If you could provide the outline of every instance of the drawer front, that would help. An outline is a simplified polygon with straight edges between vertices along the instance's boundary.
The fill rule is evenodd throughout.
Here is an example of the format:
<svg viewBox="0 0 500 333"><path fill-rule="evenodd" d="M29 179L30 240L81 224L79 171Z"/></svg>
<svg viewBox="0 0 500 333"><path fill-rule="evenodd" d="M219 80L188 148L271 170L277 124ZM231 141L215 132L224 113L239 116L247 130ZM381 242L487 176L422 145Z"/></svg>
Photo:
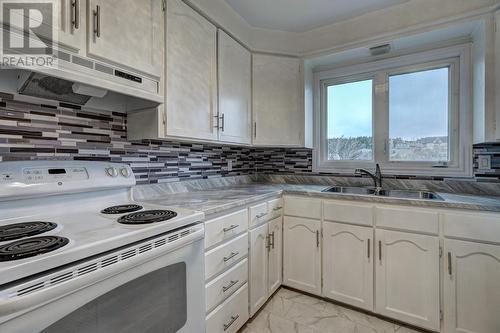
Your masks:
<svg viewBox="0 0 500 333"><path fill-rule="evenodd" d="M377 206L375 218L377 227L396 229L406 231L410 231L419 232L436 235L439 233L439 213L435 212L416 209L410 207L402 209L400 208L378 207Z"/></svg>
<svg viewBox="0 0 500 333"><path fill-rule="evenodd" d="M273 219L281 216L283 212L283 200L282 198L278 198L270 201L268 201L268 205L269 219Z"/></svg>
<svg viewBox="0 0 500 333"><path fill-rule="evenodd" d="M329 221L349 223L358 225L369 226L373 226L373 206L369 205L332 202L325 201L323 211L324 209L324 219Z"/></svg>
<svg viewBox="0 0 500 333"><path fill-rule="evenodd" d="M315 219L321 219L321 200L302 197L295 197L287 196L284 200L284 214L290 216L303 217Z"/></svg>
<svg viewBox="0 0 500 333"><path fill-rule="evenodd" d="M248 308L248 284L246 284L208 315L206 319L206 333L236 333L245 324L249 317Z"/></svg>
<svg viewBox="0 0 500 333"><path fill-rule="evenodd" d="M477 241L500 243L500 214L482 214L480 213L474 214L458 212L456 213L448 213L444 214L444 233L446 237Z"/></svg>
<svg viewBox="0 0 500 333"><path fill-rule="evenodd" d="M238 261L242 258L247 256L248 252L248 232L238 237L205 253L205 276L207 280L228 268Z"/></svg>
<svg viewBox="0 0 500 333"><path fill-rule="evenodd" d="M252 205L249 209L249 227L251 227L259 224L268 220L269 218L268 210L266 202L260 204L253 206Z"/></svg>
<svg viewBox="0 0 500 333"><path fill-rule="evenodd" d="M215 279L206 285L206 308L208 312L225 300L248 280L248 259L244 259L226 272Z"/></svg>
<svg viewBox="0 0 500 333"><path fill-rule="evenodd" d="M209 248L235 236L245 231L247 231L248 227L248 216L247 209L243 209L234 213L216 218L205 223L205 249Z"/></svg>

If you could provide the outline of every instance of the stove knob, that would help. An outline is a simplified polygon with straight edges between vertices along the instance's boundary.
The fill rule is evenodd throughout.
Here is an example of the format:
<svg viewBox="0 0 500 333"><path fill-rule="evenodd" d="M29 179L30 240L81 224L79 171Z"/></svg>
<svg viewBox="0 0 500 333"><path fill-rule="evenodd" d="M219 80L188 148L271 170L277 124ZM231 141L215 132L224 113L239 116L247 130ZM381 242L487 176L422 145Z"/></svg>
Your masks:
<svg viewBox="0 0 500 333"><path fill-rule="evenodd" d="M131 174L130 173L129 169L125 167L124 167L120 169L120 172L123 177L128 178L129 178Z"/></svg>
<svg viewBox="0 0 500 333"><path fill-rule="evenodd" d="M107 169L106 167L106 171L105 169L107 175L111 177L117 177L118 175L118 170L116 168L112 167L108 167Z"/></svg>

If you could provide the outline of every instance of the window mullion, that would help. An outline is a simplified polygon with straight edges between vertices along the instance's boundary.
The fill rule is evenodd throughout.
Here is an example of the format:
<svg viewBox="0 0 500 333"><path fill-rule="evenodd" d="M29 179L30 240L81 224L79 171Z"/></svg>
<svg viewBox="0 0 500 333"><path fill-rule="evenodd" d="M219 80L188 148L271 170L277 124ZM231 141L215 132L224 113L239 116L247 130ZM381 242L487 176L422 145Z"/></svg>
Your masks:
<svg viewBox="0 0 500 333"><path fill-rule="evenodd" d="M375 73L374 81L373 118L374 126L373 130L374 136L374 158L375 162L384 165L388 163L389 150L388 143L388 76L386 71L380 71Z"/></svg>

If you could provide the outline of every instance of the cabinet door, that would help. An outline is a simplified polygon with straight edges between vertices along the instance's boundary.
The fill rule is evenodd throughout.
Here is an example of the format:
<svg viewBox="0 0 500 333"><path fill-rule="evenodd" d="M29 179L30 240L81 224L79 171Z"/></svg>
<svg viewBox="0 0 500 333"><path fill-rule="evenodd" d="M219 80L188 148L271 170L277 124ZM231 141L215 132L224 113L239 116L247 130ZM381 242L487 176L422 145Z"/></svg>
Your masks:
<svg viewBox="0 0 500 333"><path fill-rule="evenodd" d="M217 140L218 133L217 129L216 112L217 87L216 70L216 27L180 0L168 0L167 7L167 33L166 86L166 135L199 139Z"/></svg>
<svg viewBox="0 0 500 333"><path fill-rule="evenodd" d="M304 218L298 218L285 216L283 229L284 235L283 274L283 284L307 292L318 295L322 294L321 293L321 221Z"/></svg>
<svg viewBox="0 0 500 333"><path fill-rule="evenodd" d="M70 47L75 53L85 49L86 23L86 0L61 0L59 3L60 7L59 26L59 34L58 36L60 44Z"/></svg>
<svg viewBox="0 0 500 333"><path fill-rule="evenodd" d="M439 310L439 239L436 237L377 229L376 234L376 259L375 263L376 283L376 301L375 312L411 324L439 332L440 327Z"/></svg>
<svg viewBox="0 0 500 333"><path fill-rule="evenodd" d="M218 62L219 84L218 88L219 96L219 140L227 142L251 144L251 53L241 45L220 29L218 32Z"/></svg>
<svg viewBox="0 0 500 333"><path fill-rule="evenodd" d="M371 311L373 310L373 229L369 227L362 227L330 222L324 222L323 228L323 296L345 303Z"/></svg>
<svg viewBox="0 0 500 333"><path fill-rule="evenodd" d="M303 80L301 76L301 60L299 59L268 55L256 54L253 57L253 104L252 102L254 121L254 144L261 145L302 146L304 137L304 108L302 104L302 94L301 90Z"/></svg>
<svg viewBox="0 0 500 333"><path fill-rule="evenodd" d="M88 49L88 56L121 65L160 78L162 70L164 40L163 35L164 17L162 7L162 0L88 0L88 33L87 37Z"/></svg>
<svg viewBox="0 0 500 333"><path fill-rule="evenodd" d="M445 249L444 300L444 322L445 328L444 333L495 333L500 332L500 318L499 314L500 304L500 246L450 240L445 240Z"/></svg>
<svg viewBox="0 0 500 333"><path fill-rule="evenodd" d="M253 316L267 300L269 295L267 286L268 282L268 225L265 224L250 231L250 238L249 236L250 244L250 315Z"/></svg>
<svg viewBox="0 0 500 333"><path fill-rule="evenodd" d="M269 235L270 239L269 256L269 263L268 267L269 273L268 285L269 295L273 294L280 286L282 283L282 228L282 217L274 219L269 222Z"/></svg>

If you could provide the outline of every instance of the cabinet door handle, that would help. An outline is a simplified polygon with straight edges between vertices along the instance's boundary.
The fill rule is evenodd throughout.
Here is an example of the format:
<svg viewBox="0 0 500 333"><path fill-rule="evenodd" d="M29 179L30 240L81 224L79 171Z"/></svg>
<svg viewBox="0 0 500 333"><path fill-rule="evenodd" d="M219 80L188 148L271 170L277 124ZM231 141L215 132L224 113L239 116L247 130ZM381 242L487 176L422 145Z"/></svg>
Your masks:
<svg viewBox="0 0 500 333"><path fill-rule="evenodd" d="M370 258L370 254L371 248L370 250L371 244L371 239L368 239L367 242L367 256L369 260Z"/></svg>
<svg viewBox="0 0 500 333"><path fill-rule="evenodd" d="M223 228L223 232L225 233L235 229L239 227L239 225L232 225L226 228Z"/></svg>
<svg viewBox="0 0 500 333"><path fill-rule="evenodd" d="M226 262L233 258L239 254L239 252L230 252L232 253L228 256L223 258L224 262Z"/></svg>
<svg viewBox="0 0 500 333"><path fill-rule="evenodd" d="M214 117L216 122L214 126L212 126L218 130L219 128L220 130L220 116L218 115L214 115L216 116L212 116Z"/></svg>
<svg viewBox="0 0 500 333"><path fill-rule="evenodd" d="M74 27L74 29L79 29L80 25L80 0L73 0L71 4L72 8L72 23Z"/></svg>
<svg viewBox="0 0 500 333"><path fill-rule="evenodd" d="M382 243L379 239L379 261L382 262Z"/></svg>
<svg viewBox="0 0 500 333"><path fill-rule="evenodd" d="M254 122L254 138L257 138L257 124L258 123Z"/></svg>
<svg viewBox="0 0 500 333"><path fill-rule="evenodd" d="M320 246L320 233L318 229L316 232L316 243L318 249Z"/></svg>
<svg viewBox="0 0 500 333"><path fill-rule="evenodd" d="M223 286L222 290L224 291L222 292L226 292L234 286L240 281L238 280L232 280L227 286Z"/></svg>
<svg viewBox="0 0 500 333"><path fill-rule="evenodd" d="M452 274L452 261L451 252L448 252L447 259L448 257L448 272L451 277Z"/></svg>
<svg viewBox="0 0 500 333"><path fill-rule="evenodd" d="M269 252L271 248L270 238L270 234L266 235L266 248L268 251Z"/></svg>
<svg viewBox="0 0 500 333"><path fill-rule="evenodd" d="M231 318L229 322L223 325L223 327L224 331L225 331L230 328L233 323L239 318L239 315L234 315L236 316L231 316Z"/></svg>
<svg viewBox="0 0 500 333"><path fill-rule="evenodd" d="M221 124L222 122L221 128L220 128L223 133L225 129L225 115L226 114L222 113L221 118Z"/></svg>
<svg viewBox="0 0 500 333"><path fill-rule="evenodd" d="M96 5L96 11L95 9L93 14L94 16L94 33L97 38L99 38L101 37L101 33L100 20L101 12L100 5Z"/></svg>
<svg viewBox="0 0 500 333"><path fill-rule="evenodd" d="M274 230L271 234L271 238L272 240L271 245L273 250L275 247L275 234Z"/></svg>

